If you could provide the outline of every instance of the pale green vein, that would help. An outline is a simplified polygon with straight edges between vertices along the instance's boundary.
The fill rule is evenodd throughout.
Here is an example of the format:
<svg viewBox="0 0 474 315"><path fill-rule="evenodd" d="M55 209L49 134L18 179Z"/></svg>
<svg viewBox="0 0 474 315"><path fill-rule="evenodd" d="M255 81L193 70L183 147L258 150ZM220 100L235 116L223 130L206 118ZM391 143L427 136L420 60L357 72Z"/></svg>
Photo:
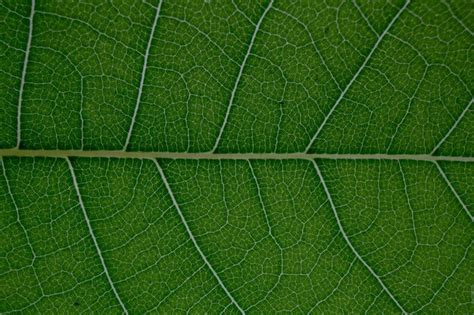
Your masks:
<svg viewBox="0 0 474 315"><path fill-rule="evenodd" d="M8 194L15 209L16 215L16 223L18 223L24 234L29 248L32 254L32 258L31 265L33 272L42 296L45 296L44 290L39 279L39 277L34 266L35 261L37 257L36 253L34 249L30 240L29 235L27 230L21 221L20 211L10 186L9 180L7 176L6 171L4 164L3 158L0 157L0 163L2 167L2 171L3 175L6 185Z"/></svg>
<svg viewBox="0 0 474 315"><path fill-rule="evenodd" d="M456 156L438 156L422 154L331 154L319 153L321 154L299 153L213 153L205 152L201 153L183 152L149 152L114 150L101 150L93 151L71 150L29 150L7 149L0 149L0 156L33 157L55 157L59 158L76 157L105 158L127 158L150 159L154 158L208 160L287 160L298 159L305 160L318 159L341 160L390 160L437 161L474 162L474 157Z"/></svg>
<svg viewBox="0 0 474 315"><path fill-rule="evenodd" d="M446 183L449 187L452 192L459 203L463 208L469 217L472 223L473 220L474 222L474 218L470 212L467 206L462 200L457 192L452 185L450 181L443 170L440 166L435 160L434 162L440 174Z"/></svg>
<svg viewBox="0 0 474 315"><path fill-rule="evenodd" d="M224 291L231 301L242 314L246 314L242 308L236 301L224 284L215 270L210 263L207 258L202 251L195 238L185 218L177 201L165 175L159 163L156 159L152 159L157 168L161 178L174 205L177 211L182 223L184 226L188 235L192 242L195 248L217 281L220 286Z"/></svg>
<svg viewBox="0 0 474 315"><path fill-rule="evenodd" d="M35 0L32 0L31 4L31 8L29 20L29 26L27 43L26 47L25 54L21 76L19 95L18 101L17 118L17 141L16 148L20 148L21 138L21 116L22 108L23 94L26 77L27 67L28 67L29 55L31 48L32 37L33 31L33 20L35 12Z"/></svg>
<svg viewBox="0 0 474 315"><path fill-rule="evenodd" d="M452 126L445 135L437 144L433 149L430 154L434 154L440 147L445 141L452 133L456 128L458 126L462 119L469 110L474 100L474 99L471 99L469 103L461 113L457 119Z"/></svg>
<svg viewBox="0 0 474 315"><path fill-rule="evenodd" d="M416 87L413 93L409 99L408 104L403 117L401 119L397 124L395 131L391 137L389 144L388 144L386 152L389 153L395 140L400 131L402 126L405 122L409 115L410 114L413 103L416 98L417 95L423 82L426 78L426 76L428 72L428 64L426 64L425 67L422 77L419 79Z"/></svg>
<svg viewBox="0 0 474 315"><path fill-rule="evenodd" d="M411 0L407 0L400 10L397 13L378 38L376 42L370 51L362 64L351 79L347 85L341 93L336 101L313 136L310 141L306 148L305 152L309 151L325 125L336 109L345 96L345 95L356 80L369 61L381 42L395 22L397 21L400 16L407 7Z"/></svg>
<svg viewBox="0 0 474 315"><path fill-rule="evenodd" d="M141 75L136 102L131 122L129 128L125 143L123 149L126 150L129 144L132 134L140 104L146 73L148 62L149 54L150 56L151 45L155 32L160 12L161 7L163 0L160 0L156 8L155 16L153 22L151 29L150 35L148 41L146 51L144 57Z"/></svg>
<svg viewBox="0 0 474 315"><path fill-rule="evenodd" d="M447 283L459 269L464 261L466 260L469 252L473 243L473 241L472 240L468 247L465 249L463 257L460 260L456 265L449 275L447 275L445 279L441 285L434 293L431 298L427 303L423 305L413 312L413 313L417 313L424 309L427 306L433 302L433 301L444 288L445 287Z"/></svg>
<svg viewBox="0 0 474 315"><path fill-rule="evenodd" d="M109 273L103 257L102 252L99 246L91 225L91 223L84 205L75 173L74 169L71 162L69 158L66 158L66 161L69 168L73 183L75 189L79 204L83 213L89 232L94 244L96 251L98 255L105 274L109 284L116 298L119 303L125 314L129 314L117 291Z"/></svg>
<svg viewBox="0 0 474 315"><path fill-rule="evenodd" d="M268 297L275 289L279 284L283 275L284 261L283 254L283 250L281 245L276 238L273 233L266 207L264 203L259 182L255 174L254 169L250 160L247 160L249 167L254 183L256 187L259 204L263 211L266 225L267 225L269 235L272 240L278 248L280 256L280 268L278 276L278 280L275 283L270 289L262 300L266 300Z"/></svg>
<svg viewBox="0 0 474 315"><path fill-rule="evenodd" d="M375 35L379 36L378 32L375 29L372 24L369 20L368 18L362 10L358 4L356 0L352 0L353 5L355 6L357 10L364 20L365 21L367 25Z"/></svg>
<svg viewBox="0 0 474 315"><path fill-rule="evenodd" d="M339 83L337 80L334 76L328 65L322 55L319 48L318 47L314 38L307 25L305 24L296 17L289 13L278 8L274 8L274 10L293 20L302 27L303 27L308 36L315 51L317 55L323 66L330 76L332 80L340 91L341 91L341 86L340 88Z"/></svg>
<svg viewBox="0 0 474 315"><path fill-rule="evenodd" d="M416 223L415 219L414 210L411 203L408 192L408 186L404 171L403 170L402 164L398 160L398 164L402 179L404 192L409 210L410 210L414 237L416 243L416 247L419 243L417 233ZM413 250L411 257L412 258L413 258L414 252Z"/></svg>
<svg viewBox="0 0 474 315"><path fill-rule="evenodd" d="M227 124L233 103L234 98L247 61L251 53L255 40L257 34L265 17L271 8L273 4L273 0L270 0L269 4L264 11L257 24L254 31L246 53L241 64L238 74L233 87L227 107L224 119L213 147L210 152L215 152L220 142L222 135Z"/></svg>
<svg viewBox="0 0 474 315"><path fill-rule="evenodd" d="M327 301L330 297L334 295L344 281L349 275L354 265L358 258L354 258L350 264L348 269L347 270L340 278L336 285L329 294L320 300L316 302L313 306L308 312L310 314L320 305Z"/></svg>
<svg viewBox="0 0 474 315"><path fill-rule="evenodd" d="M162 305L175 294L183 287L201 271L205 268L206 264L203 263L199 268L198 268L190 275L185 279L175 288L169 291L168 294L161 299L158 304L151 309L147 310L144 314L148 314L156 312L161 306Z"/></svg>
<svg viewBox="0 0 474 315"><path fill-rule="evenodd" d="M332 209L340 231L344 239L349 247L357 258L368 270L379 283L384 290L393 301L404 314L408 314L403 307L398 301L381 279L375 272L365 261L359 254L354 247L348 237L343 227L330 193L325 182L321 172L315 160L312 160L313 165L320 180L324 190Z"/></svg>
<svg viewBox="0 0 474 315"><path fill-rule="evenodd" d="M464 23L453 11L450 5L447 1L443 0L442 2L447 8L449 12L456 21L461 26L472 36L474 35L474 32L470 30L470 28L465 24Z"/></svg>

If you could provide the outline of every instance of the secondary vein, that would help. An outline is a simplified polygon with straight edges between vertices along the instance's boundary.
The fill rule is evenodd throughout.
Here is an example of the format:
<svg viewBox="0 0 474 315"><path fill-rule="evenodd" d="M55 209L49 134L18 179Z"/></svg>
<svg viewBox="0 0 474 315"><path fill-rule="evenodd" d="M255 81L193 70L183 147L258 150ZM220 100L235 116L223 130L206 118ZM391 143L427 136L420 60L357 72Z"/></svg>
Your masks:
<svg viewBox="0 0 474 315"><path fill-rule="evenodd" d="M137 98L134 111L128 132L126 140L124 145L123 150L126 150L129 144L135 123L139 107L141 100L143 89L149 56L151 48L151 44L153 39L157 24L161 7L163 0L160 0L157 7L156 6L156 11L150 34L148 41L143 63Z"/></svg>
<svg viewBox="0 0 474 315"><path fill-rule="evenodd" d="M359 261L363 264L379 283L383 289L389 296L401 311L405 314L407 313L401 304L396 300L394 296L386 286L382 280L375 272L365 261L359 254L354 247L346 234L341 222L334 203L327 187L325 181L319 168L315 160L312 160L312 162L319 178L332 209L337 222L337 224L342 235L347 244Z"/></svg>
<svg viewBox="0 0 474 315"><path fill-rule="evenodd" d="M100 260L102 266L109 284L116 298L119 303L125 314L128 314L128 310L126 308L119 295L111 278L106 265L103 257L102 252L99 246L91 225L91 223L86 210L82 199L74 169L71 162L69 158L66 158L66 161L69 168L80 207L82 211L91 237Z"/></svg>
<svg viewBox="0 0 474 315"><path fill-rule="evenodd" d="M450 181L441 167L435 160L434 162L440 174L443 178L458 201L459 203L463 208L465 210L471 221L472 223L474 220L474 218L468 209L468 208L464 202L462 200L457 192L452 185Z"/></svg>
<svg viewBox="0 0 474 315"><path fill-rule="evenodd" d="M336 101L313 136L310 141L304 152L308 152L319 135L323 128L350 88L367 64L383 39L395 22L400 16L407 7L411 0L407 0L379 37L362 64L347 85L341 93Z"/></svg>
<svg viewBox="0 0 474 315"><path fill-rule="evenodd" d="M17 120L17 139L16 148L20 148L21 138L21 118L23 95L27 69L31 47L33 28L33 20L35 12L35 0L31 0L31 10L29 20L29 27L27 43L23 65L21 76L19 95L18 103Z"/></svg>
<svg viewBox="0 0 474 315"><path fill-rule="evenodd" d="M224 119L213 147L210 152L215 152L220 142L222 135L227 124L233 102L236 92L238 86L244 70L247 61L250 54L255 41L256 36L259 30L263 20L271 8L273 4L273 0L270 0L269 4L264 11L257 24L254 31L246 53L241 64L237 77L232 90Z"/></svg>
<svg viewBox="0 0 474 315"><path fill-rule="evenodd" d="M431 153L432 154L434 154L457 127L464 116L469 110L474 100L474 99L471 99L469 103L466 107L461 113L455 122L449 130L445 135L437 144L433 149Z"/></svg>
<svg viewBox="0 0 474 315"><path fill-rule="evenodd" d="M195 238L185 218L177 201L165 175L159 163L156 159L151 160L154 162L157 168L164 185L171 199L173 204L177 211L183 225L194 246L204 262L207 266L217 281L220 286L224 291L231 301L242 314L246 314L242 308L236 301L224 284L217 273L212 266L202 251Z"/></svg>

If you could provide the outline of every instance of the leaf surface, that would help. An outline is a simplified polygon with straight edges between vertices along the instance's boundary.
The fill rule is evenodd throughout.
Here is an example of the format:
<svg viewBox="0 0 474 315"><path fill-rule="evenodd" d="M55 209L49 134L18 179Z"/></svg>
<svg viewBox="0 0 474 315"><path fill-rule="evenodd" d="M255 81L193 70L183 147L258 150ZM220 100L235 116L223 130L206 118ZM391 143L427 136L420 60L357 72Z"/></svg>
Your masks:
<svg viewBox="0 0 474 315"><path fill-rule="evenodd" d="M0 6L0 313L55 313L472 313L474 181L473 42L473 3L460 0L450 2L398 1L373 2L351 1L156 1L152 2L36 1L4 1Z"/></svg>

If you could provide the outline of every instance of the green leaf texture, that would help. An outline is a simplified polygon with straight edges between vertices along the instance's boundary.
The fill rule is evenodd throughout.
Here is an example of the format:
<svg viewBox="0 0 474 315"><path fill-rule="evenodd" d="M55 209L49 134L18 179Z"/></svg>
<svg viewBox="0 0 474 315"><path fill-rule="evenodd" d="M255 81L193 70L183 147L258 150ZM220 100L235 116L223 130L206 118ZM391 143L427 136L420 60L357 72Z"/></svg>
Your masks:
<svg viewBox="0 0 474 315"><path fill-rule="evenodd" d="M262 313L378 313L474 314L473 227L474 205L474 80L473 53L474 5L470 0L439 1L187 0L129 1L0 0L0 313L97 313L101 314Z"/></svg>

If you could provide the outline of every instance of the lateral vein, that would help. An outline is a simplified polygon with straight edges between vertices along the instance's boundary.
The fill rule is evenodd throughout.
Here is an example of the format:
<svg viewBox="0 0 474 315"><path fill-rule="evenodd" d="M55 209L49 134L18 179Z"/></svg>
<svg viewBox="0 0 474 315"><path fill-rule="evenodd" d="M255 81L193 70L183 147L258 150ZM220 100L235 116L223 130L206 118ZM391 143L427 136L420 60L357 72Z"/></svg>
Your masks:
<svg viewBox="0 0 474 315"><path fill-rule="evenodd" d="M231 301L243 315L245 313L241 307L236 301L224 284L217 273L212 266L202 251L195 238L185 218L177 201L165 175L159 163L156 159L152 159L157 168L164 185L171 199L173 204L177 211L182 223L184 226L188 235L197 251L217 281L220 286L224 291Z"/></svg>
<svg viewBox="0 0 474 315"><path fill-rule="evenodd" d="M246 53L241 64L238 74L231 93L228 105L226 111L224 119L213 147L210 152L215 152L219 144L228 120L235 95L247 61L250 54L255 41L256 36L259 30L263 20L271 8L273 4L273 0L270 0L269 4L264 11L257 24L254 31Z"/></svg>
<svg viewBox="0 0 474 315"><path fill-rule="evenodd" d="M464 110L461 113L455 122L445 135L437 144L433 149L431 153L432 154L434 154L457 127L466 113L468 112L474 100L474 99L471 99L471 100Z"/></svg>
<svg viewBox="0 0 474 315"><path fill-rule="evenodd" d="M139 85L137 98L132 118L127 136L123 149L125 151L129 144L135 123L139 107L141 100L142 94L145 78L147 68L148 60L151 48L151 44L153 39L157 24L161 7L163 0L160 0L157 7L156 6L156 11L150 34L147 45L146 51L144 57L143 64L140 81Z"/></svg>
<svg viewBox="0 0 474 315"><path fill-rule="evenodd" d="M434 161L435 164L440 174L443 178L446 183L454 195L469 217L472 223L474 220L474 218L468 209L467 205L463 202L456 190L455 190L447 176L437 161Z"/></svg>
<svg viewBox="0 0 474 315"><path fill-rule="evenodd" d="M92 239L107 279L110 286L116 298L119 303L125 314L129 314L117 291L109 273L104 259L91 225L91 223L84 205L79 188L77 180L74 169L71 162L69 158L65 158L69 168L73 183L75 189L79 204L83 213L90 235Z"/></svg>
<svg viewBox="0 0 474 315"><path fill-rule="evenodd" d="M23 65L21 76L19 95L18 103L17 120L17 139L16 148L20 148L21 138L21 116L22 108L23 94L26 77L27 68L29 59L29 55L31 48L32 37L33 29L33 20L35 12L35 0L31 0L31 10L29 20L29 27L27 43Z"/></svg>
<svg viewBox="0 0 474 315"><path fill-rule="evenodd" d="M403 313L406 314L408 313L403 307L395 298L394 296L386 286L382 280L375 272L365 261L359 254L354 247L346 234L338 215L336 208L325 182L321 172L315 160L312 160L312 162L319 178L332 209L332 210L337 222L337 224L342 235L347 244L357 258L368 270L379 283L383 289Z"/></svg>
<svg viewBox="0 0 474 315"><path fill-rule="evenodd" d="M367 64L383 39L395 22L407 7L411 0L407 0L405 3L388 25L379 37L362 64L344 89L341 93L336 101L313 136L310 141L304 152L308 152L319 135L323 128L350 88Z"/></svg>

